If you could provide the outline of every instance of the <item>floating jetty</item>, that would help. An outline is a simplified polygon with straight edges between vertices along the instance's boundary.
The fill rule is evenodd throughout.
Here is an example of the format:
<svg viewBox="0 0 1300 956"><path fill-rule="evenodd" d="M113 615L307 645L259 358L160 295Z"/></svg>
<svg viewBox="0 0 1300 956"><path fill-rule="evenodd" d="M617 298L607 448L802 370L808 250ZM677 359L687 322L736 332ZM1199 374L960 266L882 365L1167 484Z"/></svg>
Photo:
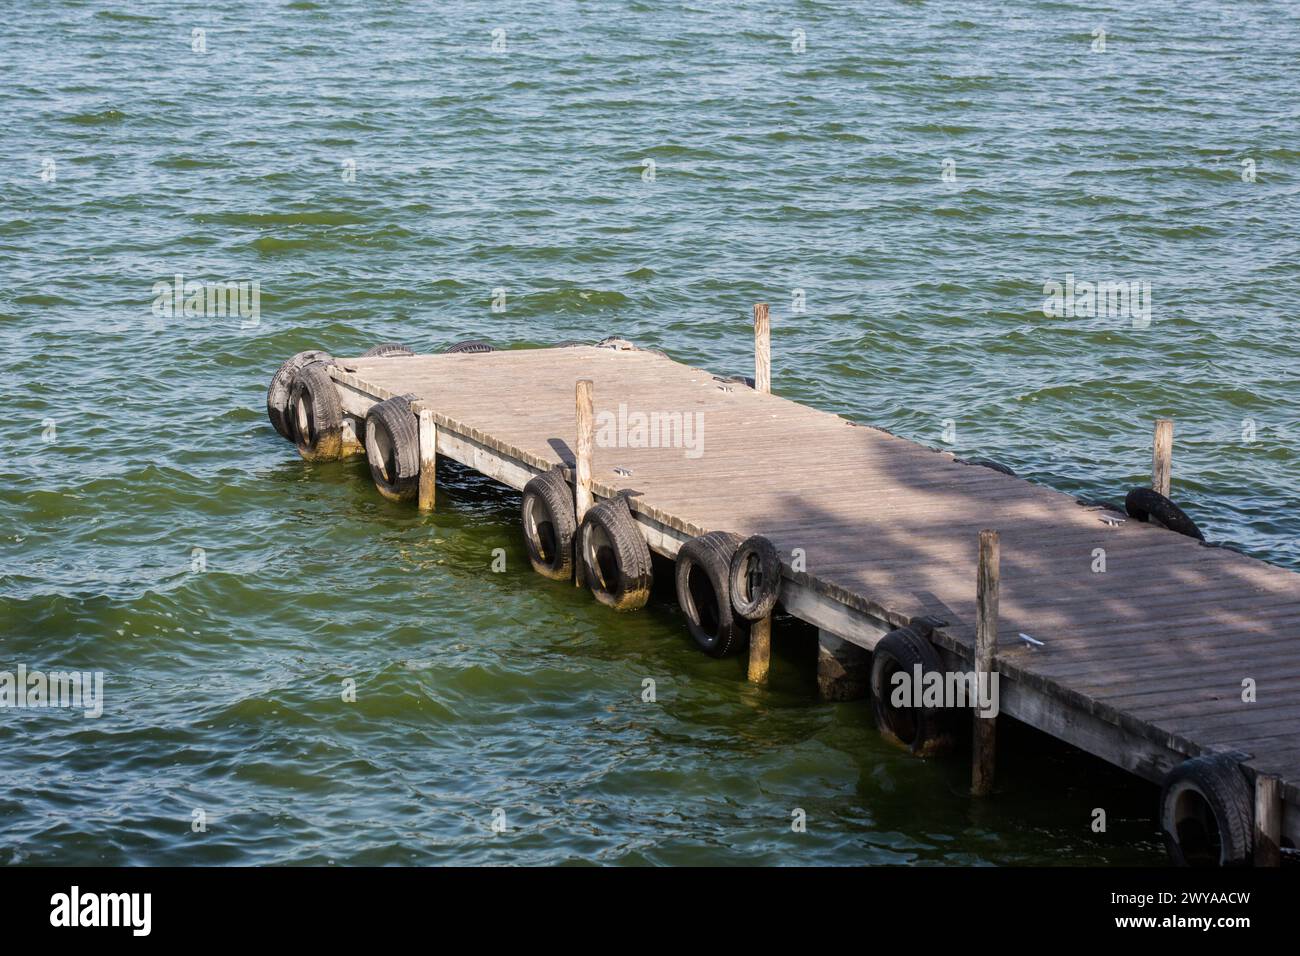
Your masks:
<svg viewBox="0 0 1300 956"><path fill-rule="evenodd" d="M755 376L724 378L623 341L504 351L471 342L431 356L388 345L354 358L301 352L277 373L267 400L272 423L310 460L366 455L379 492L427 510L436 508L436 458L450 458L524 494L520 523L534 568L549 577L572 580L618 611L644 605L654 568L650 551L674 562L677 593L696 643L709 654L748 653L750 681L767 680L774 606L819 628L818 687L831 700L869 696L880 732L922 756L941 753L957 734L973 738L972 793L986 800L993 791L997 720L972 704L894 699L900 675L968 675L972 689L996 674L997 710L1162 787L1156 818L1175 862L1276 864L1300 838L1300 575L1202 541L1194 524L1168 499L1173 424L1157 423L1152 486L1129 493L1126 510L1084 501L1018 478L992 463L967 462L872 427L771 394L767 308L755 306Z"/></svg>

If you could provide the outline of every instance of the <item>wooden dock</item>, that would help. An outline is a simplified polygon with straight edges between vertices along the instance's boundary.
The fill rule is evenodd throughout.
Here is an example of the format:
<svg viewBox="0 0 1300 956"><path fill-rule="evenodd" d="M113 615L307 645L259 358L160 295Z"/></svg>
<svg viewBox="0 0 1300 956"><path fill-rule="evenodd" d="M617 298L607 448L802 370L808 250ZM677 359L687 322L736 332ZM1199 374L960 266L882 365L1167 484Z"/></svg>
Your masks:
<svg viewBox="0 0 1300 956"><path fill-rule="evenodd" d="M357 434L371 405L394 396L409 395L437 451L515 489L558 464L575 469L575 382L591 381L595 413L660 412L697 416L704 428L697 458L678 447L593 447L590 488L597 502L624 492L649 548L671 559L691 537L718 530L769 537L782 558L781 607L833 637L871 651L885 633L922 618L934 625L930 639L953 670L974 668L980 531L994 528L1000 537L1000 597L995 601L996 643L991 652L1000 681L1000 711L1157 784L1189 756L1232 753L1261 803L1255 827L1279 829L1282 844L1300 845L1300 575L1115 512L828 413L688 367L656 352L590 346L339 360L330 368L350 429Z"/></svg>

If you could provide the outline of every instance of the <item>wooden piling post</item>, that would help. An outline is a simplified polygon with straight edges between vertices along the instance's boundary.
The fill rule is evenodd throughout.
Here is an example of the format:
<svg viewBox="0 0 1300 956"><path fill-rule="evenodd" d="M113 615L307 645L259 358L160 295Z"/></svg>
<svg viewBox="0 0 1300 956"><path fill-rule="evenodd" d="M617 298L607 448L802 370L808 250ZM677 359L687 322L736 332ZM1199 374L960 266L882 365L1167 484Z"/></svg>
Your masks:
<svg viewBox="0 0 1300 956"><path fill-rule="evenodd" d="M993 530L981 530L979 542L975 667L979 687L991 686L997 637L1000 569L1000 549L998 532ZM996 716L984 717L977 712L974 718L974 747L972 771L972 795L984 796L991 792L994 774L996 747Z"/></svg>
<svg viewBox="0 0 1300 956"><path fill-rule="evenodd" d="M592 460L594 436L593 382L589 380L578 380L575 389L576 425L577 432L575 456L575 517L580 528L586 513L593 504L591 488L592 482ZM581 560L574 560L575 575L575 586L584 586Z"/></svg>
<svg viewBox="0 0 1300 956"><path fill-rule="evenodd" d="M825 629L818 629L817 683L819 695L823 700L840 701L858 700L869 695L870 687L871 657L865 649Z"/></svg>
<svg viewBox="0 0 1300 956"><path fill-rule="evenodd" d="M1254 865L1259 866L1281 866L1281 855L1282 807L1280 778L1275 775L1259 773L1255 777L1255 810Z"/></svg>
<svg viewBox="0 0 1300 956"><path fill-rule="evenodd" d="M1167 498L1170 494L1173 435L1174 422L1170 419L1156 419L1153 444L1152 489Z"/></svg>
<svg viewBox="0 0 1300 956"><path fill-rule="evenodd" d="M593 502L591 490L592 478L592 456L594 441L593 381L580 379L576 384L575 394L577 434L575 460L575 514L579 525Z"/></svg>
<svg viewBox="0 0 1300 956"><path fill-rule="evenodd" d="M769 307L767 303L756 303L753 307L755 346L755 366L754 387L757 392L770 393L771 387L770 358L770 330Z"/></svg>
<svg viewBox="0 0 1300 956"><path fill-rule="evenodd" d="M419 452L418 507L419 511L433 511L436 503L436 440L437 430L431 410L423 408L418 413Z"/></svg>
<svg viewBox="0 0 1300 956"><path fill-rule="evenodd" d="M346 458L356 455L365 455L366 451L364 442L365 430L365 418L344 414L342 418L342 426L341 455Z"/></svg>
<svg viewBox="0 0 1300 956"><path fill-rule="evenodd" d="M771 614L760 620L752 623L750 630L750 645L747 677L749 682L759 684L766 683L770 669L771 635Z"/></svg>

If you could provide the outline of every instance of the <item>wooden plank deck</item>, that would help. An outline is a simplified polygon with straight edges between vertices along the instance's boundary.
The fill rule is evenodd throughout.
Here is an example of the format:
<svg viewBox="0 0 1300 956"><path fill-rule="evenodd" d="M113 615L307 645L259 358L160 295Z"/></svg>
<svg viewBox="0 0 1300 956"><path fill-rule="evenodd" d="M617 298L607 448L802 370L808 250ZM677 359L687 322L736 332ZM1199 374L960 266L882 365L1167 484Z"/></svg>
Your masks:
<svg viewBox="0 0 1300 956"><path fill-rule="evenodd" d="M375 400L411 392L435 415L439 454L447 454L517 488L534 472L573 462L575 381L593 380L596 411L702 413L703 441L699 458L672 448L595 447L593 492L600 499L630 488L632 507L654 549L671 556L685 538L711 530L765 534L786 559L783 603L790 612L868 647L888 628L925 614L948 622L934 637L948 655L969 665L973 653L978 532L991 527L1001 534L1001 602L997 667L1002 675L1004 711L1155 781L1184 755L1227 750L1249 754L1244 766L1283 777L1285 833L1300 843L1300 574L1082 504L1073 498L788 400L737 385L725 388L709 374L651 352L577 347L409 357L343 359L333 373L348 413L361 416ZM1257 681L1257 702L1240 699L1244 678ZM806 571L789 569L794 548L806 553ZM1095 549L1105 549L1106 571L1093 572ZM1023 631L1044 644L1034 648L1017 637Z"/></svg>

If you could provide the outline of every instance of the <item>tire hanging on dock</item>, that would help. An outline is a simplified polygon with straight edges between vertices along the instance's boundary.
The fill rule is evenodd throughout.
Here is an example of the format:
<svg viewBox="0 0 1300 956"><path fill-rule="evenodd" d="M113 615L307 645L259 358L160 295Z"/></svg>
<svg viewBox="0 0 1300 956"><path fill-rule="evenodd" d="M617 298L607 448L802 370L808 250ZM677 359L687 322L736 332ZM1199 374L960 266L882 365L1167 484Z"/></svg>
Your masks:
<svg viewBox="0 0 1300 956"><path fill-rule="evenodd" d="M755 388L755 380L753 377L736 374L723 376L714 374L713 379L720 383L730 385L743 385L751 389Z"/></svg>
<svg viewBox="0 0 1300 956"><path fill-rule="evenodd" d="M412 356L415 354L411 349L404 345L399 343L384 343L379 345L374 346L362 353L360 357L379 357L402 356Z"/></svg>
<svg viewBox="0 0 1300 956"><path fill-rule="evenodd" d="M957 458L953 461L964 464L983 467L1011 477L1018 477L1015 471L1008 466L988 458L981 458L963 459Z"/></svg>
<svg viewBox="0 0 1300 956"><path fill-rule="evenodd" d="M383 497L395 501L413 501L418 493L420 461L419 448L419 420L407 396L399 396L374 404L367 412L364 431L364 443L368 465L376 488Z"/></svg>
<svg viewBox="0 0 1300 956"><path fill-rule="evenodd" d="M945 672L939 654L929 640L927 629L914 623L888 632L877 644L873 653L870 680L872 707L878 729L885 738L901 745L917 755L927 757L950 750L953 742L951 713L942 707L914 706L915 694L919 695L923 688L914 687L917 664L921 669L922 680L926 681L931 673L942 678ZM895 696L899 689L894 676L899 673L907 674L908 681L900 687L908 691L902 704Z"/></svg>
<svg viewBox="0 0 1300 956"><path fill-rule="evenodd" d="M1144 487L1131 490L1125 498L1125 510L1130 517L1142 522L1148 522L1152 519L1169 530L1204 542L1204 536L1193 520L1168 498L1152 489Z"/></svg>
<svg viewBox="0 0 1300 956"><path fill-rule="evenodd" d="M555 468L531 478L524 487L521 505L521 521L527 553L534 570L545 577L556 580L572 580L574 564L574 541L577 530L573 491L565 480L561 469Z"/></svg>
<svg viewBox="0 0 1300 956"><path fill-rule="evenodd" d="M313 362L298 369L294 376L288 409L288 416L293 438L300 454L305 460L322 461L339 459L342 454L342 431L343 413L337 389L325 362Z"/></svg>
<svg viewBox="0 0 1300 956"><path fill-rule="evenodd" d="M476 340L466 340L454 344L447 347L442 350L444 354L463 353L469 353L473 354L493 352L498 350L493 346L484 342Z"/></svg>
<svg viewBox="0 0 1300 956"><path fill-rule="evenodd" d="M708 655L719 658L735 652L747 644L749 637L749 622L734 613L730 582L733 557L742 543L740 536L727 532L709 532L684 543L677 555L675 573L677 600L687 619L689 630L697 645Z"/></svg>
<svg viewBox="0 0 1300 956"><path fill-rule="evenodd" d="M760 535L754 535L744 540L737 548L731 559L728 578L732 608L738 616L752 622L761 620L771 614L779 595L781 584L781 563L778 553L769 539Z"/></svg>
<svg viewBox="0 0 1300 956"><path fill-rule="evenodd" d="M1169 771L1162 784L1158 821L1171 859L1177 865L1240 866L1249 862L1253 848L1254 804L1252 790L1236 756L1228 754L1209 754L1186 760Z"/></svg>
<svg viewBox="0 0 1300 956"><path fill-rule="evenodd" d="M639 609L648 602L652 580L652 567L649 549L631 514L626 500L620 497L602 501L587 510L578 533L578 558L582 563L583 579L598 601L616 610L623 611Z"/></svg>
<svg viewBox="0 0 1300 956"><path fill-rule="evenodd" d="M277 433L287 440L294 441L294 436L288 414L291 388L294 376L298 369L312 362L321 361L331 361L332 357L326 352L318 350L307 350L298 353L282 364L273 377L267 392L267 409L268 417Z"/></svg>

